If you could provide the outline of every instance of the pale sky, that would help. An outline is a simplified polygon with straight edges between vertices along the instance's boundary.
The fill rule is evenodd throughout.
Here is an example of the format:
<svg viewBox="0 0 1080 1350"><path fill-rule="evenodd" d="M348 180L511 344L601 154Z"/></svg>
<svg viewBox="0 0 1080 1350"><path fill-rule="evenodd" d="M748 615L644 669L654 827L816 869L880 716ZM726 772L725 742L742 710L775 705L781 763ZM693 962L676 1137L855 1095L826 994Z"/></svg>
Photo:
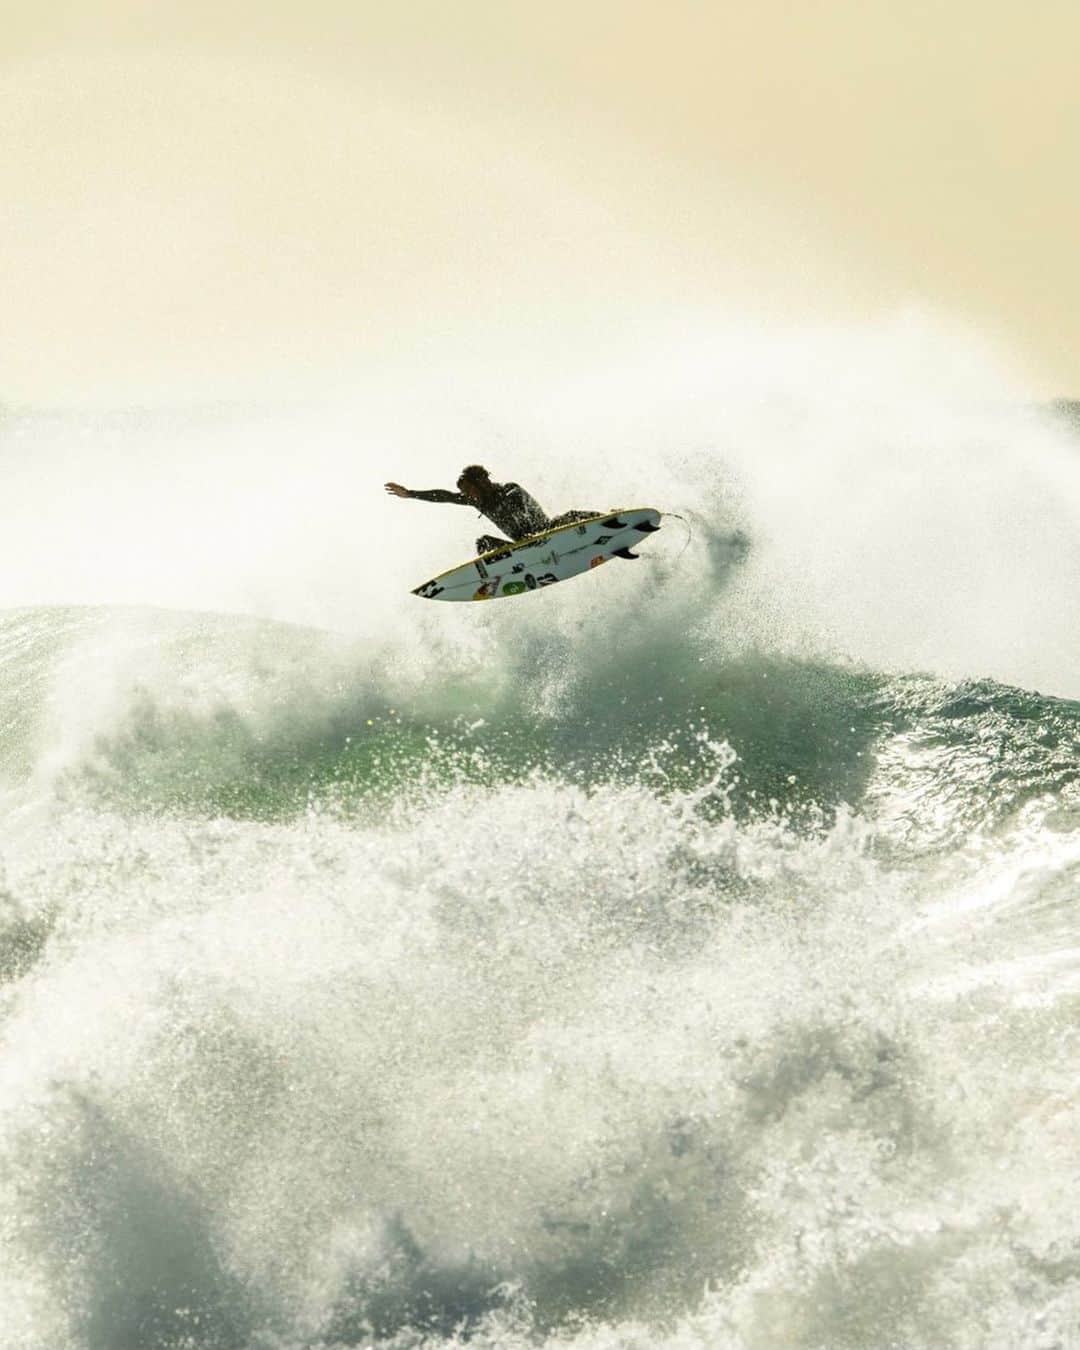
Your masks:
<svg viewBox="0 0 1080 1350"><path fill-rule="evenodd" d="M914 305L981 334L1025 374L1034 395L1080 395L1080 6L1073 1L748 0L744 3L481 0L142 4L3 0L0 57L0 404L139 403L305 391L357 371L464 358L476 363L571 361L628 333L706 324L735 312L773 323L867 323Z"/></svg>

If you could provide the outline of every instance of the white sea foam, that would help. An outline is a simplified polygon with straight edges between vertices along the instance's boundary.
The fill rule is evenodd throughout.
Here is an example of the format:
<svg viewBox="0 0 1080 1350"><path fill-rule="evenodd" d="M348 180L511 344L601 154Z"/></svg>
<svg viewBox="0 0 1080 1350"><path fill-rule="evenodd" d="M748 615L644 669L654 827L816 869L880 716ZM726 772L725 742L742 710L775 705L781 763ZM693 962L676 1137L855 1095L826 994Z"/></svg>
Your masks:
<svg viewBox="0 0 1080 1350"><path fill-rule="evenodd" d="M11 498L51 508L4 538L3 596L29 606L0 627L0 761L6 784L0 922L0 1300L3 1350L327 1350L341 1346L814 1347L1068 1346L1080 1333L1077 1191L1077 707L975 677L995 676L1075 694L1076 456L1058 429L995 400L993 370L958 337L908 323L871 336L694 335L695 360L649 355L627 381L588 373L512 406L514 390L484 406L532 447L519 455L467 406L391 419L368 403L253 420L101 419L83 424L26 421L21 435L37 452ZM468 513L381 498L383 477L434 486L472 458L538 489L551 510L618 499L690 509L695 539L684 556L674 521L629 565L511 604L453 608L414 601L407 588L458 555L475 526ZM733 529L751 538L745 565L720 557ZM155 607L51 610L53 600ZM386 557L374 579L364 553L371 539Z"/></svg>

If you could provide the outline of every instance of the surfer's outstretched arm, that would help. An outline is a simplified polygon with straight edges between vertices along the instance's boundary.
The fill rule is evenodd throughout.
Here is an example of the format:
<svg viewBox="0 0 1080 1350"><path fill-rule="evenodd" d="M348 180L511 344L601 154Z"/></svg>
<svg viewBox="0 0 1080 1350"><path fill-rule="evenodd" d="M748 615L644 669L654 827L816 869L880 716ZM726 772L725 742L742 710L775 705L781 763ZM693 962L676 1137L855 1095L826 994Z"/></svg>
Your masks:
<svg viewBox="0 0 1080 1350"><path fill-rule="evenodd" d="M422 500L431 502L470 505L475 505L470 499L463 494L440 489L424 490L410 490L397 483L389 482L385 484L386 491L395 496Z"/></svg>

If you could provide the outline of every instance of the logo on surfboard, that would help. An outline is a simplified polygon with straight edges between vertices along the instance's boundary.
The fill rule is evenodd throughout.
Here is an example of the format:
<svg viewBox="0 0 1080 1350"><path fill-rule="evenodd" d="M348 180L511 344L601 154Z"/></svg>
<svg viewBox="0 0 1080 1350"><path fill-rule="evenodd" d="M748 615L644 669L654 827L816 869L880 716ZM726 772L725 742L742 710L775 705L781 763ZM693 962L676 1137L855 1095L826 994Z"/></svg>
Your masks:
<svg viewBox="0 0 1080 1350"><path fill-rule="evenodd" d="M551 586L598 567L614 556L633 558L632 548L639 545L643 536L660 529L660 512L653 508L633 508L569 524L475 558L436 577L416 588L413 593L427 599L471 601L510 597Z"/></svg>

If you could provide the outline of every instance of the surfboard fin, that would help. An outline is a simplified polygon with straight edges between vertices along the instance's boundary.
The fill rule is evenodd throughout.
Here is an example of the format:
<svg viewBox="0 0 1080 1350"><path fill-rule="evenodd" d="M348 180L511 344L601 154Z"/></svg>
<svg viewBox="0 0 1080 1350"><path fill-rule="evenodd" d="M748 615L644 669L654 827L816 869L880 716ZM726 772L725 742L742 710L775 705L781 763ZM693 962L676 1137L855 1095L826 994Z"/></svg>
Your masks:
<svg viewBox="0 0 1080 1350"><path fill-rule="evenodd" d="M631 551L627 546L613 551L611 556L622 558L629 560L637 560L639 555Z"/></svg>

